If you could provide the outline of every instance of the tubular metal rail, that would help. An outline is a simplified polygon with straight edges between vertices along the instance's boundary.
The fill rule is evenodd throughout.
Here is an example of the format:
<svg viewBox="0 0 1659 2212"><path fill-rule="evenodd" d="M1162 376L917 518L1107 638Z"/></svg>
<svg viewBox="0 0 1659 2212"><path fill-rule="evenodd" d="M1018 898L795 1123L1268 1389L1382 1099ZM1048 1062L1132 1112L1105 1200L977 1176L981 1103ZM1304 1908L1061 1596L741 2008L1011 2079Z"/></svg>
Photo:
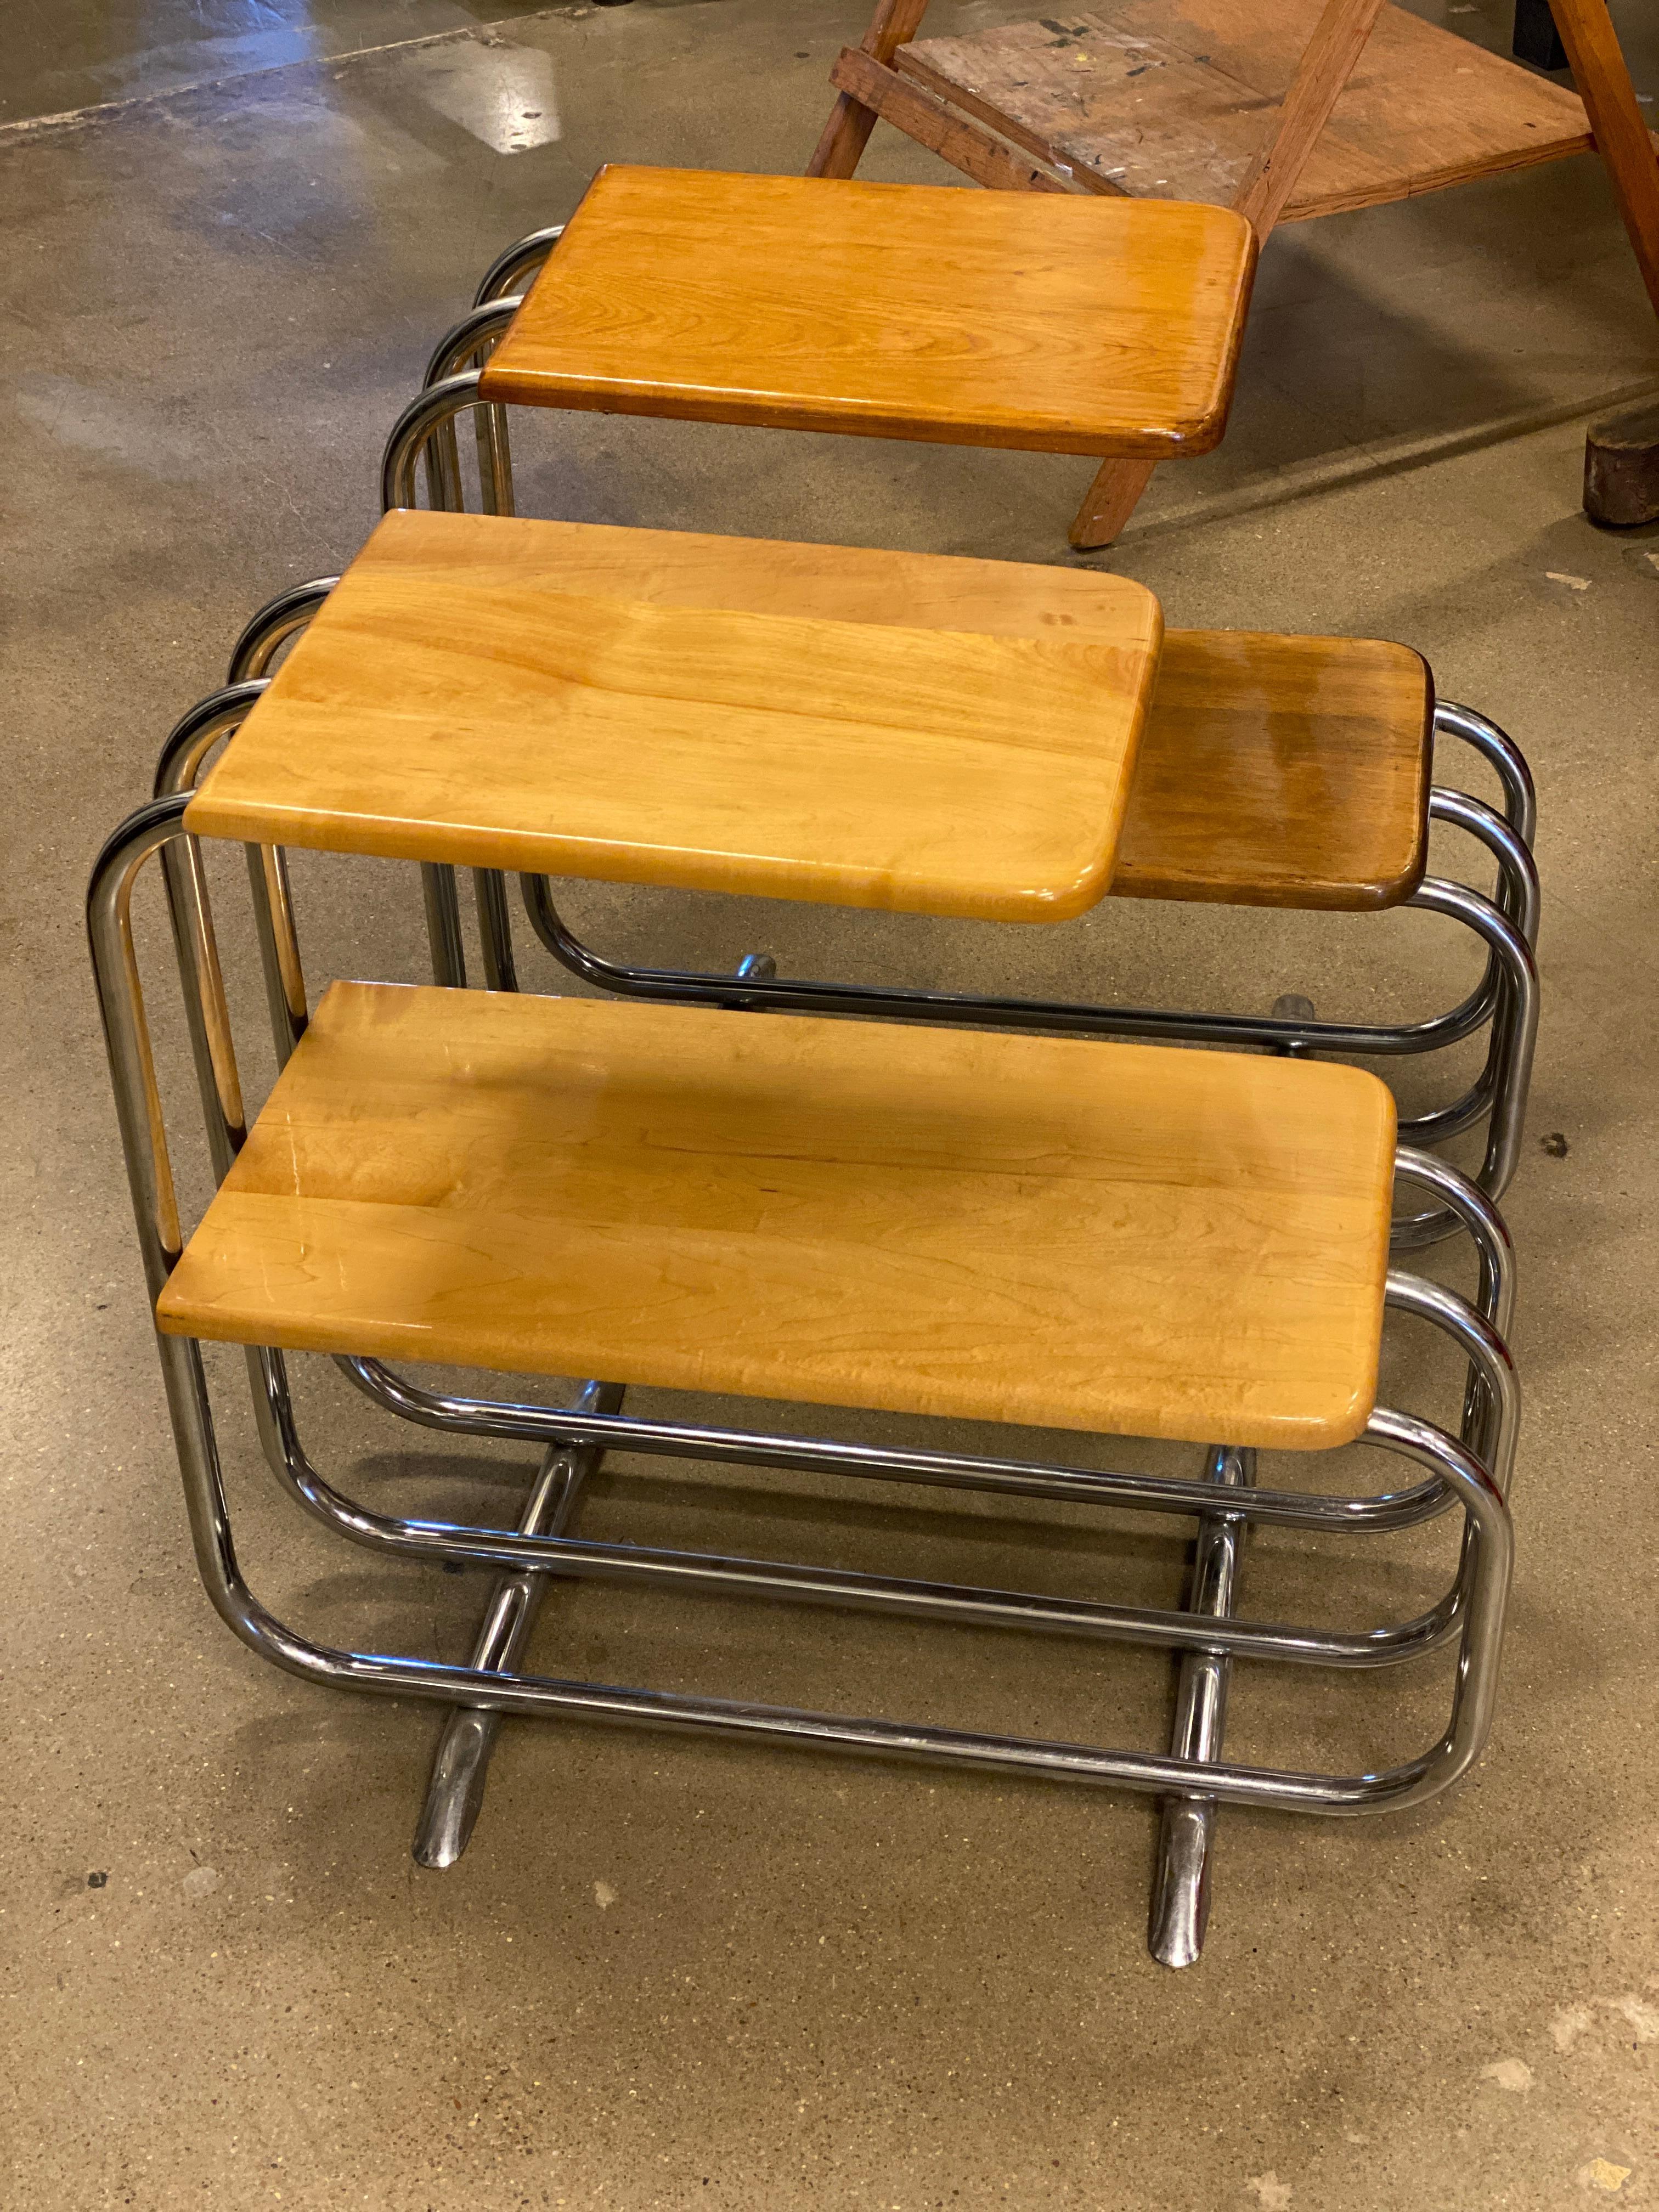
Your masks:
<svg viewBox="0 0 1659 2212"><path fill-rule="evenodd" d="M644 1419L623 1413L619 1389L594 1381L566 1408L455 1397L424 1389L368 1358L341 1361L350 1379L386 1409L422 1425L536 1444L542 1462L515 1528L388 1516L348 1498L313 1468L299 1438L282 1353L256 1347L246 1354L262 1448L279 1483L308 1515L364 1547L394 1556L494 1565L498 1576L469 1666L325 1645L287 1628L248 1589L236 1559L200 1346L188 1338L157 1337L198 1566L212 1602L234 1633L258 1653L306 1680L437 1702L450 1709L417 1834L416 1854L430 1866L452 1863L470 1833L498 1719L505 1713L604 1720L1133 1789L1166 1801L1151 1941L1166 1964L1189 1963L1202 1942L1211 1820L1220 1802L1348 1815L1421 1803L1455 1781L1479 1755L1492 1719L1513 1540L1506 1503L1519 1415L1518 1387L1504 1339L1514 1287L1509 1241L1488 1198L1443 1161L1404 1152L1396 1173L1430 1192L1468 1231L1480 1259L1479 1305L1412 1275L1390 1275L1387 1304L1449 1336L1469 1370L1460 1436L1381 1406L1371 1413L1363 1441L1409 1461L1419 1474L1408 1487L1372 1495L1334 1496L1261 1486L1251 1454L1218 1445L1198 1481ZM1182 1656L1173 1741L1167 1753L1032 1740L539 1676L518 1667L538 1595L557 1576L592 1577L1167 1648ZM1183 1609L1143 1608L584 1540L571 1533L581 1490L609 1449L1034 1496L1188 1516L1200 1533L1191 1592ZM112 836L94 866L88 896L89 938L139 1239L151 1299L164 1287L184 1243L134 949L131 889L145 859L161 854L211 1158L222 1178L243 1142L246 1119L204 873L181 823L192 768L258 692L252 677L173 733L162 776L180 785L140 810ZM1224 1698L1235 1658L1352 1668L1385 1665L1455 1647L1457 1656L1446 1729L1422 1754L1384 1771L1330 1774L1237 1764L1221 1756ZM1425 1521L1461 1505L1463 1538L1453 1581L1429 1611L1402 1623L1345 1632L1239 1619L1236 1608L1243 1540L1251 1524L1384 1531ZM279 1058L304 1029L304 990L281 871L255 848L253 872Z"/></svg>

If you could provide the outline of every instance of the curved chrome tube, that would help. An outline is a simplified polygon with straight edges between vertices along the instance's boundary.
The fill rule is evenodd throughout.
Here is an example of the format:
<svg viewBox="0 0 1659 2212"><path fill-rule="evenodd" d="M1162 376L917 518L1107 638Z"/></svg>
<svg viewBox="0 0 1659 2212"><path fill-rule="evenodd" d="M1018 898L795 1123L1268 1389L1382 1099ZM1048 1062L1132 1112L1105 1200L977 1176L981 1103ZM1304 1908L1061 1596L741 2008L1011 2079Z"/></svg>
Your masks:
<svg viewBox="0 0 1659 2212"><path fill-rule="evenodd" d="M290 635L305 627L340 580L336 575L289 587L263 605L245 627L234 650L228 666L227 683L231 685L266 675L276 652Z"/></svg>
<svg viewBox="0 0 1659 2212"><path fill-rule="evenodd" d="M653 1582L708 1593L837 1605L988 1627L1016 1627L1179 1650L1196 1642L1191 1614L921 1582L774 1562L387 1516L368 1509L335 1489L311 1464L297 1436L280 1354L258 1352L282 1483L314 1519L364 1547L412 1557L456 1560L623 1582ZM1405 1623L1360 1632L1316 1630L1231 1620L1204 1622L1203 1647L1301 1663L1362 1668L1389 1664L1432 1650L1459 1632L1463 1617L1463 1587L1460 1579L1429 1613ZM1214 1492L1198 1483L1206 1507L1214 1511ZM617 1414L603 1424L612 1431L628 1418ZM1240 1510L1256 1519L1253 1500Z"/></svg>
<svg viewBox="0 0 1659 2212"><path fill-rule="evenodd" d="M284 1063L307 1024L308 1011L294 921L286 854L283 848L249 844L245 848L264 985L279 1065ZM161 750L154 782L156 796L191 792L199 777L203 761L215 742L234 732L270 680L261 676L231 683L200 703L176 726ZM163 866L181 963L187 978L197 972L184 947L191 929L205 946L211 945L212 926L206 882L194 838L163 854ZM309 619L315 605L299 613L295 604L304 593L325 597L327 585L313 583L271 601L246 629L242 641L253 665L268 659L283 639ZM201 1064L203 1007L228 1032L216 957L204 956L207 965L196 990L186 988L185 1000L193 1048Z"/></svg>
<svg viewBox="0 0 1659 2212"><path fill-rule="evenodd" d="M1486 1318L1454 1291L1421 1278L1391 1270L1386 1280L1385 1302L1389 1306L1431 1322L1449 1336L1467 1355L1472 1373L1490 1401L1490 1458L1478 1462L1499 1498L1507 1500L1512 1490L1521 1410L1519 1382L1508 1346Z"/></svg>
<svg viewBox="0 0 1659 2212"><path fill-rule="evenodd" d="M559 224L534 231L503 250L489 266L475 295L475 306L482 306L507 294L526 290L525 279L539 270L564 233L565 225Z"/></svg>
<svg viewBox="0 0 1659 2212"><path fill-rule="evenodd" d="M1460 1574L1462 1638L1449 1728L1428 1753L1389 1770L1337 1777L980 1734L678 1694L631 1690L331 1648L295 1635L265 1610L246 1589L235 1560L198 1347L187 1340L161 1339L161 1352L199 1569L216 1609L244 1644L290 1673L333 1686L499 1711L702 1729L805 1747L879 1754L1167 1795L1197 1787L1218 1801L1349 1816L1419 1804L1454 1783L1478 1757L1490 1728L1512 1548L1508 1515L1477 1462L1432 1425L1379 1407L1368 1426L1366 1440L1418 1461L1463 1503L1470 1528ZM1217 1624L1202 1623L1206 1643Z"/></svg>
<svg viewBox="0 0 1659 2212"><path fill-rule="evenodd" d="M173 794L142 806L114 831L94 860L87 895L87 921L94 975L146 1282L152 1302L159 1295L181 1252L183 1240L131 927L131 883L144 860L179 836L186 797Z"/></svg>
<svg viewBox="0 0 1659 2212"><path fill-rule="evenodd" d="M1437 786L1430 792L1428 818L1460 829L1486 844L1499 865L1493 902L1531 945L1535 948L1539 925L1540 896L1536 864L1529 847L1504 816L1469 793Z"/></svg>
<svg viewBox="0 0 1659 2212"><path fill-rule="evenodd" d="M198 1569L216 1611L243 1643L289 1673L331 1686L506 1712L702 1730L801 1747L889 1756L1166 1795L1196 1787L1219 1801L1346 1817L1418 1804L1452 1784L1478 1757L1490 1725L1510 1555L1508 1521L1474 1462L1431 1425L1378 1410L1370 1439L1418 1460L1451 1483L1478 1522L1450 1725L1427 1753L1389 1770L1337 1777L973 1733L734 1701L584 1684L333 1648L296 1635L269 1613L249 1591L235 1559L198 1346L189 1340L160 1339Z"/></svg>
<svg viewBox="0 0 1659 2212"><path fill-rule="evenodd" d="M1538 1024L1538 972L1530 945L1522 933L1491 902L1465 886L1431 878L1424 884L1413 903L1459 920L1484 939L1499 963L1501 999L1493 1025L1503 1033L1494 1042L1494 1060L1501 1044L1501 1069L1492 1105L1486 1156L1477 1180L1489 1196L1501 1197L1518 1164Z"/></svg>
<svg viewBox="0 0 1659 2212"><path fill-rule="evenodd" d="M1479 1258L1478 1310L1505 1344L1510 1331L1515 1291L1513 1246L1506 1226L1494 1203L1467 1176L1438 1157L1400 1147L1396 1150L1395 1177L1433 1190L1445 1203L1445 1212L1469 1233ZM1489 1469L1495 1464L1497 1409L1476 1370L1471 1365L1461 1437Z"/></svg>
<svg viewBox="0 0 1659 2212"><path fill-rule="evenodd" d="M504 332L523 301L519 296L493 300L474 307L448 331L434 349L422 380L422 390L431 388L469 368L483 365L479 358Z"/></svg>
<svg viewBox="0 0 1659 2212"><path fill-rule="evenodd" d="M422 386L428 390L464 371L483 368L495 342L505 331L522 301L514 296L475 307L441 340L429 360ZM507 418L504 407L485 404L475 413L481 504L485 513L511 515L515 512ZM426 449L429 498L434 507L462 512L465 502L453 422L446 422L433 431Z"/></svg>
<svg viewBox="0 0 1659 2212"><path fill-rule="evenodd" d="M1214 1511L1214 1492L1206 1482L1069 1468L1060 1464L895 1449L645 1419L632 1414L601 1418L529 1403L459 1397L431 1391L371 1359L341 1355L335 1364L367 1396L402 1419L441 1431L560 1447L592 1445L653 1456L696 1456L715 1464L763 1467L1180 1514ZM1266 1523L1352 1532L1399 1530L1438 1516L1451 1502L1442 1485L1419 1482L1402 1491L1349 1496L1252 1488L1246 1517Z"/></svg>
<svg viewBox="0 0 1659 2212"><path fill-rule="evenodd" d="M418 393L402 411L390 434L383 455L381 485L383 511L416 505L415 464L428 439L443 424L451 422L465 408L482 404L478 396L479 373L476 370L452 377Z"/></svg>
<svg viewBox="0 0 1659 2212"><path fill-rule="evenodd" d="M1480 755L1492 769L1504 792L1505 819L1529 849L1535 842L1537 793L1528 762L1513 739L1489 718L1466 707L1444 700L1436 702L1431 725L1436 738L1444 734L1456 738Z"/></svg>
<svg viewBox="0 0 1659 2212"><path fill-rule="evenodd" d="M182 979L187 1028L216 1174L222 1176L246 1138L246 1116L231 1037L229 1018L200 848L196 838L185 836L167 839L161 848L161 863L174 945ZM215 744L238 727L267 684L256 679L226 687L201 702L177 723L161 748L154 782L155 799L187 799L198 778L202 763Z"/></svg>
<svg viewBox="0 0 1659 2212"><path fill-rule="evenodd" d="M1336 1053L1405 1056L1435 1050L1469 1035L1486 1016L1472 999L1454 1012L1419 1024L1386 1027L1239 1015L1193 1014L1166 1009L1103 1007L1079 1002L1012 999L889 986L821 982L777 977L745 981L744 997L751 1006L928 1022L957 1023L1274 1048L1300 1046ZM537 936L560 963L590 984L619 995L716 1005L732 996L732 975L629 966L599 956L569 931L554 907L546 878L520 876L524 900ZM1468 920L1465 900L1497 915L1477 893L1430 879L1412 902Z"/></svg>
<svg viewBox="0 0 1659 2212"><path fill-rule="evenodd" d="M460 508L459 458L453 438L453 419L465 407L477 408L479 464L486 507L492 512L512 514L511 477L504 410L486 406L478 398L480 371L472 369L425 389L406 407L394 426L382 456L382 511L416 506L416 467L423 452L429 455L429 483L434 506ZM434 981L447 988L464 988L467 977L454 867L430 862L421 864L423 895ZM485 940L486 979L513 975L510 933L504 945L488 934ZM479 885L481 927L494 931L506 909L506 893L489 894ZM490 988L514 988L500 981Z"/></svg>
<svg viewBox="0 0 1659 2212"><path fill-rule="evenodd" d="M230 683L197 703L172 729L161 750L153 782L153 797L191 792L199 778L202 763L214 744L239 727L255 702L268 687L269 678L260 678Z"/></svg>
<svg viewBox="0 0 1659 2212"><path fill-rule="evenodd" d="M1532 946L1535 945L1539 915L1538 878L1531 854L1504 817L1466 793L1437 787L1430 793L1429 817L1461 828L1486 843L1499 862L1495 904ZM1492 1017L1488 1051L1481 1072L1473 1086L1457 1101L1401 1123L1401 1136L1419 1146L1439 1146L1488 1117L1504 1085L1510 1044L1503 1013L1503 964L1498 953L1489 948L1481 984L1466 1006L1479 1001ZM1444 1230L1436 1230L1426 1215L1407 1243L1431 1243Z"/></svg>

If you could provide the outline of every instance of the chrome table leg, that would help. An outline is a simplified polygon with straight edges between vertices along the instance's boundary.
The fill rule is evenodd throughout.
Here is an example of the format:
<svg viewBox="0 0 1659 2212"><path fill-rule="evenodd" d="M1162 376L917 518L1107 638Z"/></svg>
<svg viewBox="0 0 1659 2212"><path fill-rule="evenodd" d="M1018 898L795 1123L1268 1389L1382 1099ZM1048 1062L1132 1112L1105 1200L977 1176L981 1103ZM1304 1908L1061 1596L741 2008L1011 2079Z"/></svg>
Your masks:
<svg viewBox="0 0 1659 2212"><path fill-rule="evenodd" d="M447 1717L439 1741L412 1851L417 1864L432 1869L448 1868L463 1855L477 1816L501 1717L498 1711L458 1705ZM507 1673L515 1670L545 1595L548 1576L536 1570L513 1570L497 1577L471 1659L473 1668ZM568 1531L582 1491L604 1456L598 1447L549 1448L520 1518L520 1534L557 1535ZM591 1381L585 1384L575 1403L578 1412L616 1413L622 1407L622 1389Z"/></svg>
<svg viewBox="0 0 1659 2212"><path fill-rule="evenodd" d="M1274 1019L1312 1023L1316 1017L1314 1003L1304 995L1285 993L1276 1000L1271 1011ZM1281 1048L1280 1056L1296 1058L1310 1057L1310 1048L1304 1043L1292 1042Z"/></svg>
<svg viewBox="0 0 1659 2212"><path fill-rule="evenodd" d="M1218 1804L1211 1796L1182 1796L1164 1798L1149 1923L1149 1949L1158 1962L1174 1969L1194 1964L1201 1952L1209 1911L1209 1848ZM1171 1746L1174 1756L1213 1761L1220 1757L1231 1663L1225 1654L1189 1650L1181 1659ZM1232 1615L1247 1523L1239 1516L1218 1514L1200 1519L1187 1610L1212 1619ZM1206 1474L1217 1486L1243 1487L1255 1482L1255 1453L1248 1448L1214 1447Z"/></svg>

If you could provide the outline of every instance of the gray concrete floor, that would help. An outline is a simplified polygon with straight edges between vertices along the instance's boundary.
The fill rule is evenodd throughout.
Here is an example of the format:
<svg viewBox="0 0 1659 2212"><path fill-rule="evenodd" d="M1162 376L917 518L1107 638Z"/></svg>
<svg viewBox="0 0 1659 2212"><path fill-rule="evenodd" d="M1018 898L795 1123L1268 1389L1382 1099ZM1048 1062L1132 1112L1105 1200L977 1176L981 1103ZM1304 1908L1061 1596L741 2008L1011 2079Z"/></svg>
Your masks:
<svg viewBox="0 0 1659 2212"><path fill-rule="evenodd" d="M861 27L865 0L705 0L526 12L483 0L121 7L72 0L9 24L0 271L7 304L7 675L15 781L6 827L6 1484L5 1768L15 1803L0 1844L5 2206L734 2207L1440 2208L1659 2204L1652 1480L1655 677L1659 535L1597 536L1577 510L1583 408L1659 376L1650 314L1592 161L1280 234L1267 255L1233 428L1218 456L1164 476L1110 562L1158 590L1171 621L1398 635L1525 742L1541 785L1547 1019L1528 1156L1510 1207L1524 1267L1518 1346L1528 1393L1513 1624L1500 1719L1481 1769L1451 1800L1373 1826L1224 1816L1207 1955L1182 1977L1152 1966L1142 1940L1154 1813L1138 1802L598 1732L508 1729L472 1851L452 1874L418 1875L407 1856L434 1718L313 1691L261 1668L216 1625L190 1566L87 978L77 902L97 840L142 795L163 731L217 676L242 618L278 586L339 566L371 526L379 443L427 353L502 241L567 212L603 158L797 169L822 118L829 57ZM572 902L609 945L726 962L764 942L790 967L1264 1005L1285 988L1353 1007L1420 1007L1464 973L1443 934L1407 917L1316 925L1114 907L1053 933L989 931L590 890ZM525 428L525 507L575 516L1056 560L1086 469L1072 462L582 418ZM586 1589L550 1604L534 1654L543 1669L1105 1740L1159 1740L1170 1675L1155 1658ZM832 1504L826 1486L624 1462L595 1488L592 1531L1160 1602L1178 1589L1182 1555L1164 1530L917 1494ZM317 1633L462 1654L482 1596L477 1577L390 1574L326 1544L261 1486L228 1361L216 1361L243 1547L255 1588ZM1232 1741L1243 1757L1380 1762L1428 1739L1447 1691L1434 1668L1422 1682L1239 1679ZM374 1499L510 1512L522 1465L396 1434L309 1372L303 1395L321 1455ZM1376 1558L1259 1540L1246 1586L1260 1613L1380 1620L1418 1604L1446 1565L1440 1535ZM418 974L416 901L404 873L308 861L298 880L311 973ZM242 1034L258 1030L233 874L221 897ZM940 177L915 149L878 138L869 174ZM1626 8L1638 85L1659 88L1659 39ZM1497 42L1498 1L1455 26ZM984 0L939 0L950 20L989 21Z"/></svg>

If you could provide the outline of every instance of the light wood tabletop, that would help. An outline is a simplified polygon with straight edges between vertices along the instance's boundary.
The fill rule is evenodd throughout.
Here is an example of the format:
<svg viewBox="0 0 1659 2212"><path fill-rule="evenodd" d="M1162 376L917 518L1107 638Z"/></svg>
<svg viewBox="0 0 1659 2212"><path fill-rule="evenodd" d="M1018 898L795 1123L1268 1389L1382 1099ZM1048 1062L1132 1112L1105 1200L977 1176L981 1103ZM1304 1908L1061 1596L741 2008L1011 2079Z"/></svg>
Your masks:
<svg viewBox="0 0 1659 2212"><path fill-rule="evenodd" d="M341 982L329 991L160 1298L157 1316L167 1332L275 1346L1139 1435L1310 1449L1352 1440L1373 1404L1387 1260L1395 1117L1387 1088L1356 1069L1265 1057L594 1000Z"/></svg>
<svg viewBox="0 0 1659 2212"><path fill-rule="evenodd" d="M406 510L386 516L296 645L187 810L186 827L204 836L1007 921L1060 920L1088 908L1106 889L1156 669L1163 623L1153 595L1129 580L1042 569ZM860 620L881 602L914 579L915 623ZM941 627L957 570L975 571L961 627ZM995 622L978 630L964 617L1000 594ZM844 595L812 588L818 570L848 580ZM1054 621L1046 608L1086 609L1087 621Z"/></svg>
<svg viewBox="0 0 1659 2212"><path fill-rule="evenodd" d="M1213 206L614 166L600 170L482 375L484 396L501 402L1085 454L1164 458L1209 451L1224 432L1255 262L1255 236L1242 216Z"/></svg>
<svg viewBox="0 0 1659 2212"><path fill-rule="evenodd" d="M1432 684L1421 657L1405 646L1372 640L1166 629L1125 806L1109 885L1112 895L1356 910L1399 904L1421 881L1425 849ZM1106 682L1126 700L1143 681L1146 596L1140 586L1103 572L887 550L486 517L400 514L387 519L371 544L374 564L410 574L424 569L486 590L509 576L514 586L689 610L711 609L1030 640L1085 636L1115 656ZM301 766L320 739L331 774L354 744L349 731L325 720L302 666L255 711L234 769L216 773L191 816L202 833L322 843L343 833L326 819L309 828L281 756L294 744ZM831 809L814 793L817 861L829 858ZM557 794L557 777L539 769L540 791ZM352 648L341 639L329 659L349 663ZM410 828L410 852L433 831Z"/></svg>

